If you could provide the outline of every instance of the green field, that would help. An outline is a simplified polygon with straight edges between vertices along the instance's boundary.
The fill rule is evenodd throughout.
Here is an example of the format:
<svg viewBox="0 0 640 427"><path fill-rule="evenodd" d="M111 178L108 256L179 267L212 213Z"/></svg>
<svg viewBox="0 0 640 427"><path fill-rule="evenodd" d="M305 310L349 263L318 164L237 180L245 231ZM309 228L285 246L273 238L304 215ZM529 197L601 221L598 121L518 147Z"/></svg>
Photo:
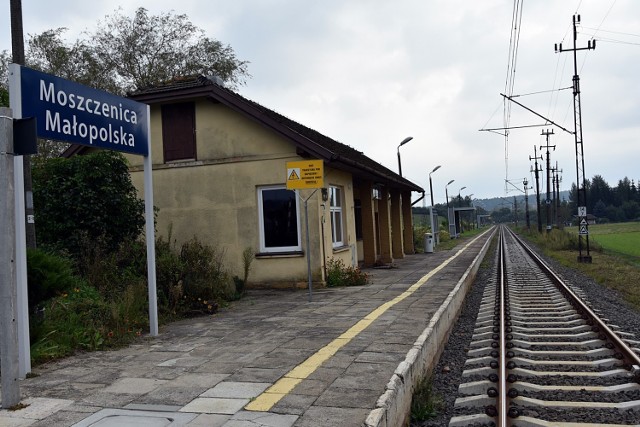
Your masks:
<svg viewBox="0 0 640 427"><path fill-rule="evenodd" d="M597 224L589 226L589 235L591 239L597 243L607 252L624 255L630 257L640 259L640 222L629 222L627 223ZM572 232L577 233L577 227L567 228Z"/></svg>

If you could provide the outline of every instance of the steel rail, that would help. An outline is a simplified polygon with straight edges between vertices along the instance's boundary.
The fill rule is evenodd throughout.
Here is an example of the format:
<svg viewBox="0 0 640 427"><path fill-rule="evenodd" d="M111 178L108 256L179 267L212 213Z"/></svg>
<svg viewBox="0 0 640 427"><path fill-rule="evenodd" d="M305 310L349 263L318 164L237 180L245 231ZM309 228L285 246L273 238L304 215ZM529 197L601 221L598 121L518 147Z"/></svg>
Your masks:
<svg viewBox="0 0 640 427"><path fill-rule="evenodd" d="M622 355L625 361L630 365L632 373L637 377L640 377L640 357L588 306L582 300L579 296L575 294L553 270L526 243L511 230L508 231L515 239L558 286L562 289L576 309L589 317L602 332L613 344Z"/></svg>
<svg viewBox="0 0 640 427"><path fill-rule="evenodd" d="M499 284L499 316L500 330L499 337L500 341L499 343L498 382L498 412L497 423L498 427L506 427L508 419L507 416L507 405L508 407L506 379L507 378L506 355L507 350L506 327L506 312L505 308L506 302L505 295L506 279L505 264L506 252L504 234L503 229L506 227L501 227L501 231L499 237L499 273L500 277Z"/></svg>

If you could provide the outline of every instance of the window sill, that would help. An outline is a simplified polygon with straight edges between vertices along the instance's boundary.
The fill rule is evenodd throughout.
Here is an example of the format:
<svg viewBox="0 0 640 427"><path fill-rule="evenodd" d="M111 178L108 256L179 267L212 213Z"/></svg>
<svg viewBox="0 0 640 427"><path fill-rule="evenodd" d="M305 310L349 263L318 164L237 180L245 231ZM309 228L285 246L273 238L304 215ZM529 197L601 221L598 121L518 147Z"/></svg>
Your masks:
<svg viewBox="0 0 640 427"><path fill-rule="evenodd" d="M333 247L333 253L339 253L344 252L350 250L350 246L346 245L342 245L342 246Z"/></svg>
<svg viewBox="0 0 640 427"><path fill-rule="evenodd" d="M255 256L256 259L283 258L289 258L300 257L304 256L304 251L288 251L286 252L265 252L257 253Z"/></svg>

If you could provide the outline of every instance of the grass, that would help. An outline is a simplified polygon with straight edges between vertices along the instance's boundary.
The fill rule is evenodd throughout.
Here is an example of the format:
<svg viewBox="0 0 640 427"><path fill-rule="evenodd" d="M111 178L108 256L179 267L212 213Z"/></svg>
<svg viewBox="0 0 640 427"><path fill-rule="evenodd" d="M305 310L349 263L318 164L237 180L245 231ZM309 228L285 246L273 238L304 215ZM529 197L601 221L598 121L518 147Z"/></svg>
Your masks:
<svg viewBox="0 0 640 427"><path fill-rule="evenodd" d="M640 222L629 222L627 223L601 224L589 226L589 233L590 241L595 241L603 248L606 253L622 256L640 265ZM569 232L577 233L577 227L568 228Z"/></svg>
<svg viewBox="0 0 640 427"><path fill-rule="evenodd" d="M419 382L414 391L413 398L411 404L411 422L422 422L434 417L441 411L444 405L442 397L432 392L432 384L430 378L425 377Z"/></svg>
<svg viewBox="0 0 640 427"><path fill-rule="evenodd" d="M544 254L556 260L563 265L577 270L590 277L603 286L616 291L632 306L640 312L640 258L632 254L638 247L628 247L629 240L638 239L636 227L640 227L640 223L628 223L626 224L607 224L590 226L590 253L592 257L592 264L576 262L578 253L576 247L577 231L575 227L564 231L554 230L550 234L533 232L528 234L520 229L520 234L526 237L540 248ZM625 232L617 232L621 230L628 230Z"/></svg>
<svg viewBox="0 0 640 427"><path fill-rule="evenodd" d="M480 234L486 230L486 228L476 228L471 230L465 231L462 233L458 239L441 240L439 244L435 248L436 251L441 251L450 250L457 246L462 240L464 238L474 237Z"/></svg>

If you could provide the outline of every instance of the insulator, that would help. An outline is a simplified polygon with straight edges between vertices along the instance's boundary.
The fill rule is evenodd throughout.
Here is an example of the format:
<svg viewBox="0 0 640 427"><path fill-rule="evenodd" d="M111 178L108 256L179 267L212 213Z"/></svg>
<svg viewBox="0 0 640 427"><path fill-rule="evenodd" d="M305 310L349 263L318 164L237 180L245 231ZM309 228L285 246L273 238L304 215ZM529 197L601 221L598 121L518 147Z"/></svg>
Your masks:
<svg viewBox="0 0 640 427"><path fill-rule="evenodd" d="M491 387L487 389L487 393L488 397L494 398L498 396L498 391L495 387Z"/></svg>
<svg viewBox="0 0 640 427"><path fill-rule="evenodd" d="M594 39L592 40L592 44L591 48L594 49L596 48L596 39Z"/></svg>

